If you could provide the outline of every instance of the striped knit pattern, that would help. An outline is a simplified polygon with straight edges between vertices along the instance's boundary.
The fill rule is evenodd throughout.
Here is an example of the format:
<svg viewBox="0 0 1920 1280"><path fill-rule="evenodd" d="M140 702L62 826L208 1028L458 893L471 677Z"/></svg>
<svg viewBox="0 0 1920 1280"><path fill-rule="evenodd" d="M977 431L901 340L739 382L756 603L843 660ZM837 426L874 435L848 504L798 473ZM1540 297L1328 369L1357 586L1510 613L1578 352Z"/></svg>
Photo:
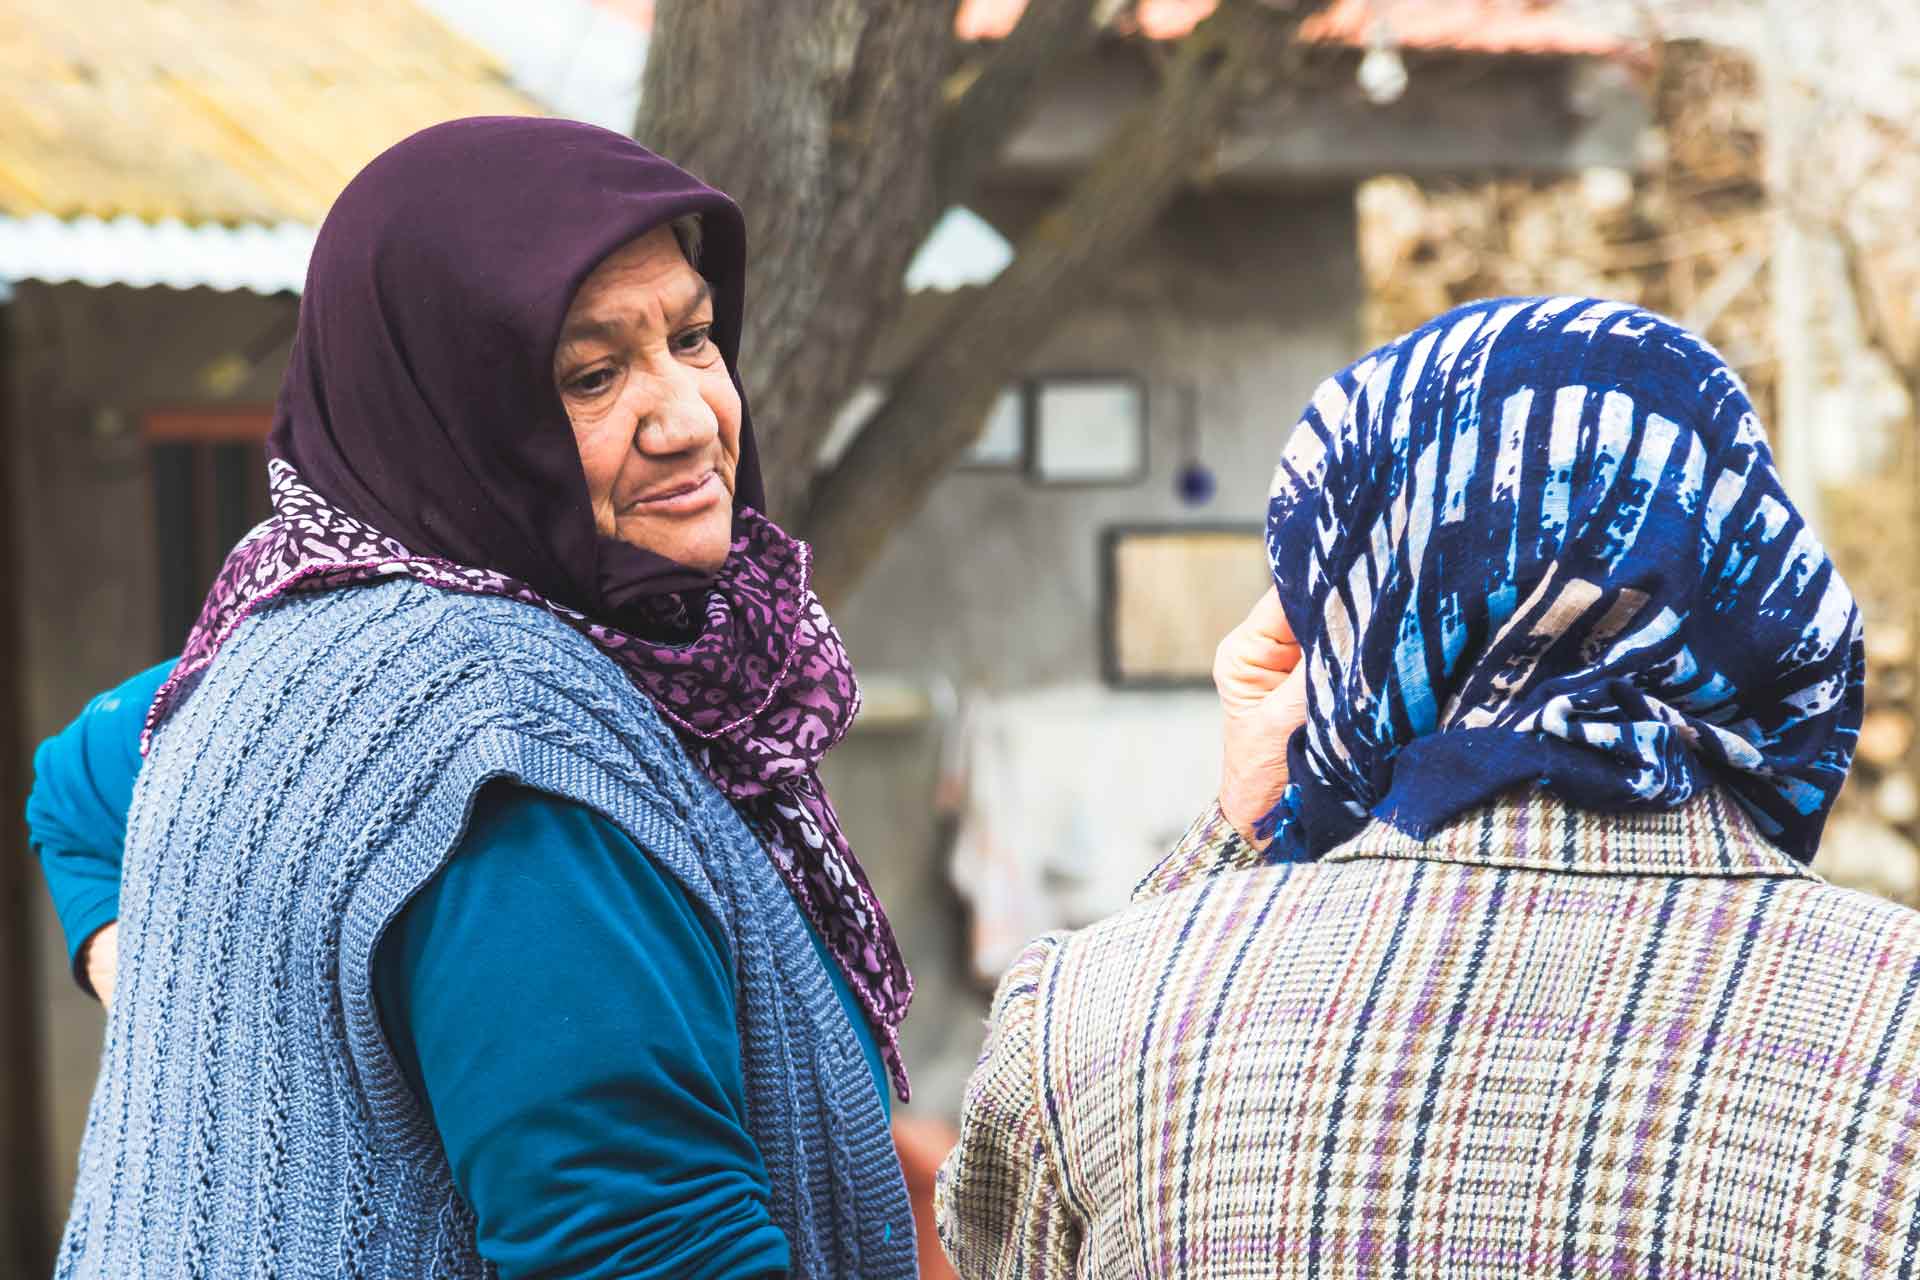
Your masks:
<svg viewBox="0 0 1920 1280"><path fill-rule="evenodd" d="M1212 814L1147 882L1134 908L1087 930L1034 942L1002 982L986 1052L967 1093L960 1144L941 1172L937 1208L943 1242L968 1280L1061 1277L1626 1277L1671 1280L1912 1276L1920 1244L1920 914L1826 884L1758 837L1743 808L1710 791L1676 812L1595 818L1535 792L1473 813L1423 845L1378 822L1319 864L1267 866Z"/></svg>
<svg viewBox="0 0 1920 1280"><path fill-rule="evenodd" d="M911 1211L871 1073L789 893L741 820L689 760L646 699L590 642L544 611L495 597L454 595L405 580L288 600L258 614L222 650L195 694L160 731L141 773L129 819L121 907L121 969L57 1277L444 1277L485 1275L471 1211L458 1194L432 1124L388 1052L371 990L374 947L395 914L456 847L475 790L503 776L591 807L621 827L718 920L735 963L749 1129L770 1172L773 1217L790 1240L797 1277L911 1277L915 1270Z"/></svg>

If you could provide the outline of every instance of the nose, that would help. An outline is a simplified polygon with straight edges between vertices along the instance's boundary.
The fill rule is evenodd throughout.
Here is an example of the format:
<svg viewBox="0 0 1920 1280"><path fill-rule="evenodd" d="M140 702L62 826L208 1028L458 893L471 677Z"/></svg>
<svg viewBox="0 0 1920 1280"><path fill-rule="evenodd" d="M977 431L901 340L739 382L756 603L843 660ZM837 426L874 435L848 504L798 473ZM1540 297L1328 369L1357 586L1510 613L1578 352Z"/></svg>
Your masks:
<svg viewBox="0 0 1920 1280"><path fill-rule="evenodd" d="M653 394L640 405L634 444L637 451L651 457L667 457L696 451L710 444L718 436L719 424L717 416L700 393L697 379L686 369L672 369L653 379Z"/></svg>

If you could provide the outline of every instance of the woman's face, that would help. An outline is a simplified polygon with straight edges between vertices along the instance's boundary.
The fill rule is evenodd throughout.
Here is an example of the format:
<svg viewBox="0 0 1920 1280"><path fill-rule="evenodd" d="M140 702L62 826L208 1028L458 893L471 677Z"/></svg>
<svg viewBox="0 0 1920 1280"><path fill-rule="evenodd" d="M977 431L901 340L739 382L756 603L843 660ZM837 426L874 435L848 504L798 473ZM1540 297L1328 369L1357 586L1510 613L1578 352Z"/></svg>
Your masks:
<svg viewBox="0 0 1920 1280"><path fill-rule="evenodd" d="M712 336L713 308L706 282L686 260L670 227L663 225L630 242L603 260L577 291L565 318L554 361L554 381L573 428L598 531L704 573L718 570L728 554L732 533L732 499L740 446L741 400Z"/></svg>

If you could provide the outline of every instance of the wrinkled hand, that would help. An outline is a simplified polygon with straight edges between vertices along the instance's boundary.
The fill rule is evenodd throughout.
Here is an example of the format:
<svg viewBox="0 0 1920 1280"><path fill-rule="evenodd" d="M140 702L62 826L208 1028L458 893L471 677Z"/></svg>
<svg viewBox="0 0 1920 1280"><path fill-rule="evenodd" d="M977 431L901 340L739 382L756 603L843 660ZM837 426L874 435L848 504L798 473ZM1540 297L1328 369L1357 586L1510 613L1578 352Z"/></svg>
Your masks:
<svg viewBox="0 0 1920 1280"><path fill-rule="evenodd" d="M1253 825L1276 805L1288 783L1287 744L1306 719L1306 683L1301 647L1293 634L1275 590L1269 589L1247 616L1217 647L1213 672L1224 715L1222 780L1218 797L1223 813L1242 837L1258 847L1266 843L1253 838Z"/></svg>
<svg viewBox="0 0 1920 1280"><path fill-rule="evenodd" d="M83 946L82 965L93 991L104 1007L109 1005L117 976L118 947L117 942L117 922L110 922L95 932Z"/></svg>

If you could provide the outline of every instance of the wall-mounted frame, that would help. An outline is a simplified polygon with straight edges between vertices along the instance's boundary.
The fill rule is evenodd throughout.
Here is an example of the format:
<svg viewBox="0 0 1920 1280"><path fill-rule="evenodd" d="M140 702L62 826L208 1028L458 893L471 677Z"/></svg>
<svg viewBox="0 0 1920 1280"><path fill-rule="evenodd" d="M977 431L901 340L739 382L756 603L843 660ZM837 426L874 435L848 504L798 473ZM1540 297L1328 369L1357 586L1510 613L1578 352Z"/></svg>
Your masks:
<svg viewBox="0 0 1920 1280"><path fill-rule="evenodd" d="M1101 533L1100 626L1104 678L1114 687L1138 689L1206 688L1211 682L1212 658L1220 639L1241 621L1271 582L1262 525L1250 522L1225 524L1175 523L1116 525Z"/></svg>
<svg viewBox="0 0 1920 1280"><path fill-rule="evenodd" d="M1096 373L1033 375L1025 385L1029 476L1037 483L1052 486L1087 487L1131 486L1146 480L1148 469L1147 395L1144 381L1131 374Z"/></svg>
<svg viewBox="0 0 1920 1280"><path fill-rule="evenodd" d="M1016 471L1024 468L1030 449L1026 388L1016 382L1002 389L991 408L979 434L959 464L963 469L985 471Z"/></svg>

